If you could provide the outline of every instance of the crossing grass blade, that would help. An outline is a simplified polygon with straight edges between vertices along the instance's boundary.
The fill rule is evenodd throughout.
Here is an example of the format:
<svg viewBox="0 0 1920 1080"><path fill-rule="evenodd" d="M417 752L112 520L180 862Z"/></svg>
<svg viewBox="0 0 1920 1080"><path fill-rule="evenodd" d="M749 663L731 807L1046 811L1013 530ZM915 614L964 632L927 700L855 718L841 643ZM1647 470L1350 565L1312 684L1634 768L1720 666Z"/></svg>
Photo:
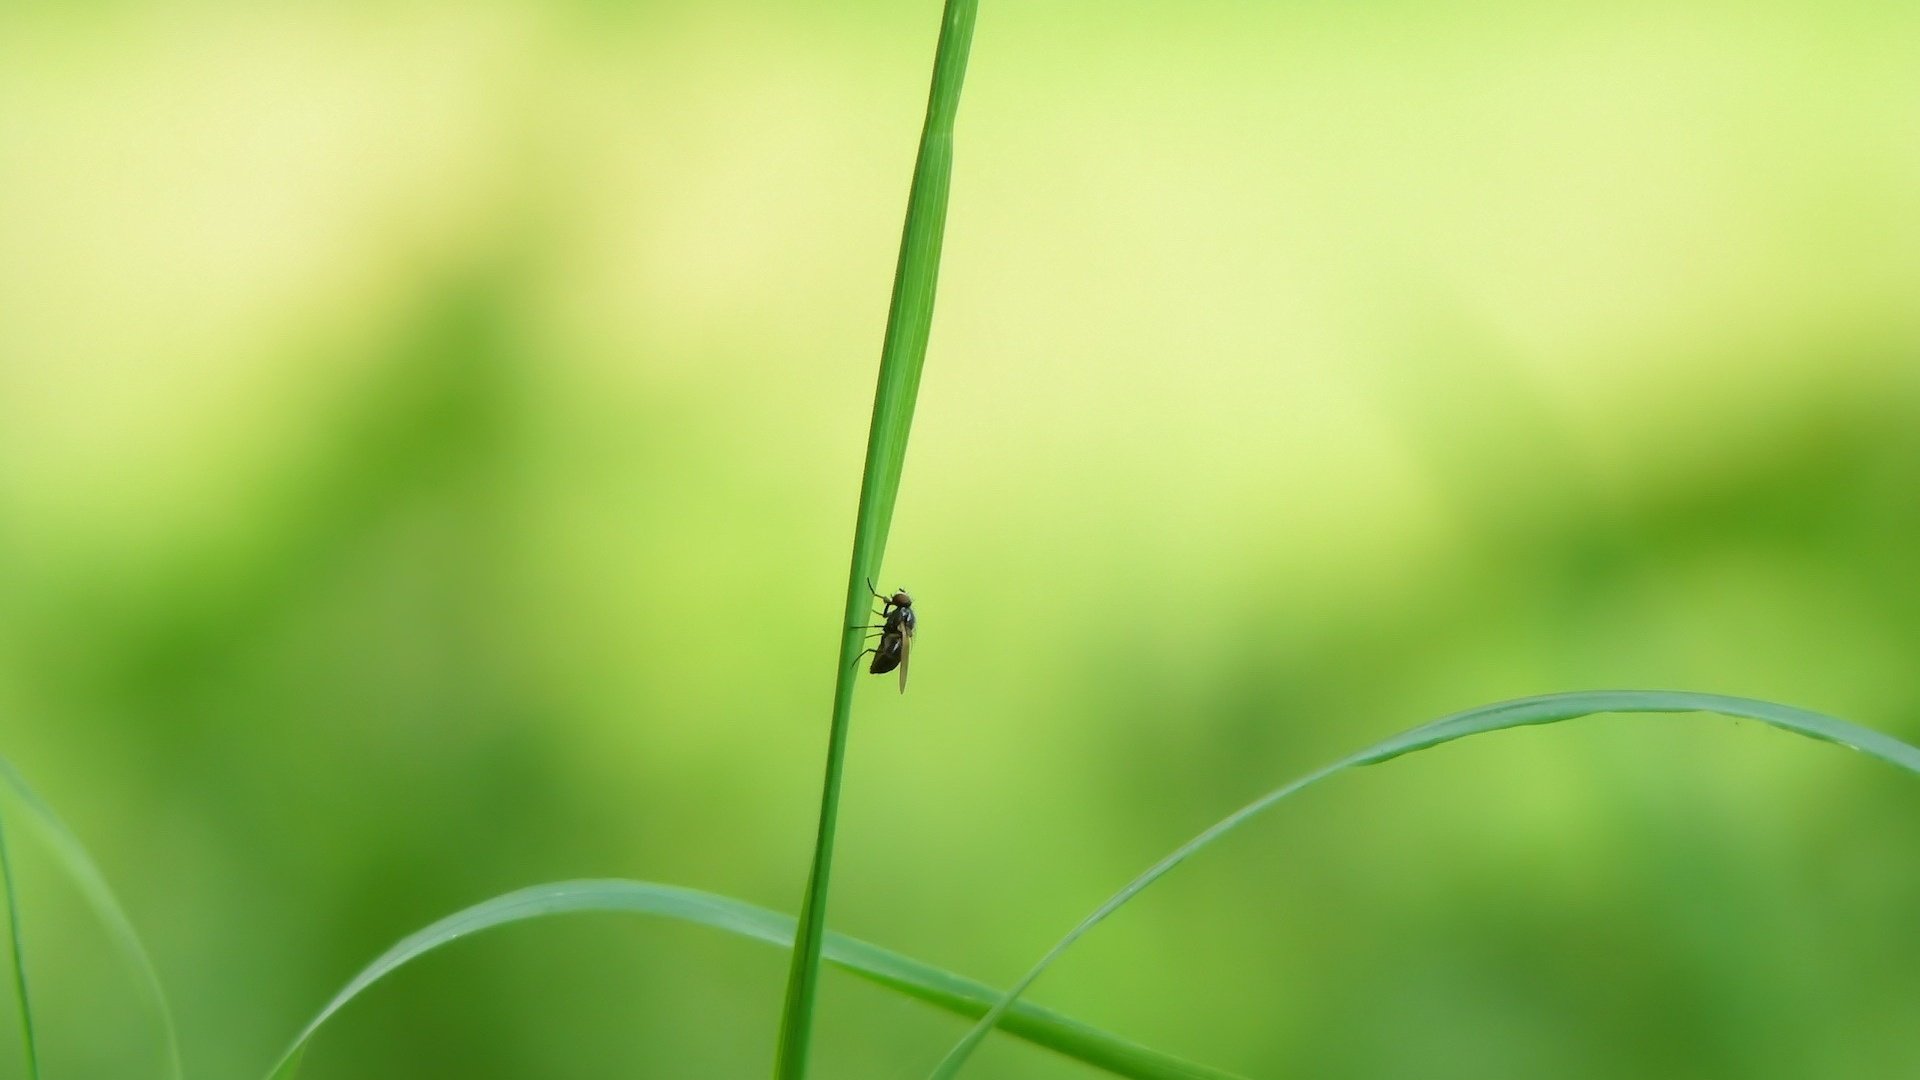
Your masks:
<svg viewBox="0 0 1920 1080"><path fill-rule="evenodd" d="M304 1052L318 1030L353 998L403 965L445 945L487 929L548 916L597 912L653 915L702 925L784 948L793 945L795 920L738 900L686 888L638 881L585 880L546 884L495 897L439 921L402 940L360 972L305 1027L270 1074L268 1080L293 1080ZM1156 1052L1047 1010L1022 1003L1006 1014L1004 1028L1013 1034L1119 1076L1151 1080L1236 1080L1233 1075ZM824 958L864 978L927 1003L969 1017L980 1016L1001 997L996 989L855 939L829 932L823 939Z"/></svg>
<svg viewBox="0 0 1920 1080"><path fill-rule="evenodd" d="M4 885L4 897L8 914L8 929L16 1002L20 1018L27 1077L31 1080L41 1080L36 1035L31 1002L31 995L24 950L20 911L12 861L9 855L5 837L4 812L0 812L0 879Z"/></svg>
<svg viewBox="0 0 1920 1080"><path fill-rule="evenodd" d="M954 125L977 12L977 0L946 0L926 112L912 180L880 362L848 578L834 696L816 838L782 1010L774 1070L776 1080L805 1080L815 1005L853 690L870 600L867 583L880 569L904 466L906 447L930 334L951 179Z"/></svg>
<svg viewBox="0 0 1920 1080"><path fill-rule="evenodd" d="M1452 714L1401 733L1266 793L1189 840L1121 889L1058 941L949 1052L932 1074L934 1080L949 1080L1033 983L1070 947L1073 943L1182 862L1282 800L1330 776L1353 767L1376 764L1472 735L1524 726L1547 724L1598 714L1655 713L1711 713L1759 721L1809 738L1846 746L1920 775L1920 749L1885 734L1809 710L1758 700L1683 691L1594 691L1543 695L1484 706Z"/></svg>
<svg viewBox="0 0 1920 1080"><path fill-rule="evenodd" d="M134 969L157 1014L163 1046L162 1075L172 1080L180 1080L183 1075L176 1026L169 1002L155 966L132 923L82 843L9 761L0 757L0 787L10 792L44 841L116 941L120 951ZM23 1004L26 1000L24 967L19 948L17 918L14 927L14 955ZM9 910L13 908L9 881Z"/></svg>

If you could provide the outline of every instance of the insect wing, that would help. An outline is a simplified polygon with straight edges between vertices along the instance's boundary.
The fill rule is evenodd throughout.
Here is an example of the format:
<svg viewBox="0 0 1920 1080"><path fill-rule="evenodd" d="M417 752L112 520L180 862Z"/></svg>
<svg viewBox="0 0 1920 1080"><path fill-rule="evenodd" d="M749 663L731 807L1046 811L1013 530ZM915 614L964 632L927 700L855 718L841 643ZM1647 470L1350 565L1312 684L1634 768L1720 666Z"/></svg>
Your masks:
<svg viewBox="0 0 1920 1080"><path fill-rule="evenodd" d="M910 654L914 638L914 623L910 618L901 624L898 642L899 666L899 689L903 694L907 683Z"/></svg>

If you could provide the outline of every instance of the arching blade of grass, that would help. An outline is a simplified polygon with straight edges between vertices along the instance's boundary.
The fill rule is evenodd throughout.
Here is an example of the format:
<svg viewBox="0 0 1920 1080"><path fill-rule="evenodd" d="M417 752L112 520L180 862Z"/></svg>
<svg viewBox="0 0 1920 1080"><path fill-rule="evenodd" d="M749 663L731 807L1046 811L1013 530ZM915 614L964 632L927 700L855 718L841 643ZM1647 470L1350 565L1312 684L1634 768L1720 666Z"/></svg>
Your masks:
<svg viewBox="0 0 1920 1080"><path fill-rule="evenodd" d="M4 899L7 907L9 939L17 1007L20 1016L27 1077L31 1080L40 1080L36 1032L33 1018L30 987L26 965L17 892L12 863L8 853L5 837L4 811L0 809L0 878L4 884Z"/></svg>
<svg viewBox="0 0 1920 1080"><path fill-rule="evenodd" d="M1375 764L1475 734L1607 713L1712 713L1758 721L1816 740L1844 745L1920 775L1920 749L1881 733L1839 719L1800 708L1744 698L1678 691L1596 691L1543 695L1484 706L1455 713L1401 733L1266 793L1189 840L1124 887L1060 939L950 1051L933 1072L933 1080L949 1080L1038 977L1074 942L1183 861L1287 797L1350 767Z"/></svg>
<svg viewBox="0 0 1920 1080"><path fill-rule="evenodd" d="M563 914L600 912L654 915L699 924L789 949L794 939L794 919L735 899L690 889L637 881L589 880L540 885L496 897L441 920L399 942L352 979L303 1030L270 1075L269 1080L292 1080L305 1050L316 1031L358 994L406 963L453 941L505 924ZM1006 1015L1004 1027L1013 1034L1117 1075L1151 1080L1235 1080L1228 1074L1153 1051L1047 1010L1022 1003ZM995 989L858 940L831 933L824 936L824 956L831 962L865 978L938 1007L970 1017L982 1015L1001 996Z"/></svg>
<svg viewBox="0 0 1920 1080"><path fill-rule="evenodd" d="M9 761L0 758L0 784L10 790L60 862L119 945L120 950L134 967L158 1014L164 1048L163 1075L173 1080L181 1080L182 1072L177 1033L170 1005L154 965L130 920L82 843L45 801L39 797ZM15 937L16 961L19 943L16 927Z"/></svg>
<svg viewBox="0 0 1920 1080"><path fill-rule="evenodd" d="M867 582L881 566L904 464L906 447L930 333L951 178L954 124L977 11L977 0L946 0L926 113L911 185L878 376L849 573L817 833L783 1005L774 1072L777 1080L802 1080L806 1075L825 923L839 800L856 672L871 608Z"/></svg>

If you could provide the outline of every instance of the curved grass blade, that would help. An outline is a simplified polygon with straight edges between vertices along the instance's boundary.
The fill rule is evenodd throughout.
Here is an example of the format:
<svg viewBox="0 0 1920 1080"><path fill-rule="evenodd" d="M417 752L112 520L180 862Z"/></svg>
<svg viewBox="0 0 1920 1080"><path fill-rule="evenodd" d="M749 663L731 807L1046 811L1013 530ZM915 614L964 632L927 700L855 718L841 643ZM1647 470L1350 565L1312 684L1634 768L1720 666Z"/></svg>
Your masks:
<svg viewBox="0 0 1920 1080"><path fill-rule="evenodd" d="M1712 713L1758 721L1817 740L1841 744L1920 775L1920 749L1887 735L1813 711L1753 699L1680 691L1594 691L1543 695L1477 707L1431 721L1362 750L1264 794L1186 842L1121 889L1058 941L949 1052L932 1074L934 1080L949 1080L1038 977L1074 942L1183 861L1278 802L1334 774L1353 767L1379 763L1471 735L1517 727L1552 723L1602 713Z"/></svg>
<svg viewBox="0 0 1920 1080"><path fill-rule="evenodd" d="M68 874L134 966L159 1018L164 1047L164 1075L172 1080L181 1080L183 1075L177 1033L170 1004L151 958L131 922L83 844L44 800L33 790L9 761L0 757L0 785L10 789Z"/></svg>
<svg viewBox="0 0 1920 1080"><path fill-rule="evenodd" d="M845 754L857 660L864 646L860 627L869 622L867 582L881 565L904 465L905 452L930 334L951 179L954 125L977 12L977 0L946 0L924 123L911 184L876 387L842 622L843 627L816 837L783 1004L774 1068L776 1080L804 1080L808 1061Z"/></svg>
<svg viewBox="0 0 1920 1080"><path fill-rule="evenodd" d="M358 994L408 962L449 943L493 927L554 915L601 912L655 915L703 925L788 949L794 938L794 919L738 900L686 888L637 881L587 880L539 885L490 899L439 921L402 940L360 972L304 1028L269 1076L269 1080L292 1080L305 1050L317 1030ZM1236 1080L1228 1074L1150 1050L1047 1010L1021 1003L1005 1017L1004 1027L1013 1034L1121 1076L1152 1080ZM825 959L873 982L967 1017L981 1016L1001 996L995 989L855 939L829 932L823 940Z"/></svg>
<svg viewBox="0 0 1920 1080"><path fill-rule="evenodd" d="M5 841L4 813L0 813L0 878L4 884L4 897L8 913L8 928L16 999L21 1020L24 1053L28 1077L32 1080L40 1080L36 1034L31 1005L31 996L24 952L22 929L12 864Z"/></svg>

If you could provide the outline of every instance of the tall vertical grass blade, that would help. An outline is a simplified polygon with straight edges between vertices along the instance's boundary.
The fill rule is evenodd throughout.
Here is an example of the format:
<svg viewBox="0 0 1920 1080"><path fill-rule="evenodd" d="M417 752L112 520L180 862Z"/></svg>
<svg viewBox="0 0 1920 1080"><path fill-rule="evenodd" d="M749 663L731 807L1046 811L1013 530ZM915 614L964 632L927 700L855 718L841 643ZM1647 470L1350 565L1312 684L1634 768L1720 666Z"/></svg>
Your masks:
<svg viewBox="0 0 1920 1080"><path fill-rule="evenodd" d="M362 970L303 1028L267 1080L293 1080L305 1050L318 1030L355 997L402 966L445 945L495 927L545 917L581 913L617 913L651 915L702 925L784 948L793 945L794 919L738 900L686 888L639 881L585 880L544 884L501 895L455 913L403 939ZM1053 1012L1022 1003L1006 1016L1007 1032L1117 1075L1141 1080L1238 1080L1232 1075L1145 1048ZM1001 997L998 990L865 942L831 933L824 936L824 958L877 984L964 1016L977 1018Z"/></svg>
<svg viewBox="0 0 1920 1080"><path fill-rule="evenodd" d="M154 965L131 922L81 842L45 801L36 794L10 762L0 757L0 785L11 791L95 912L104 923L136 971L158 1015L164 1049L163 1074L172 1080L183 1077L176 1029L170 1005Z"/></svg>
<svg viewBox="0 0 1920 1080"><path fill-rule="evenodd" d="M817 989L839 799L857 660L862 650L870 598L866 583L881 564L903 469L906 447L930 333L951 178L954 124L977 11L977 0L946 0L926 113L910 191L875 395L842 623L842 635L816 839L783 1006L774 1071L777 1080L802 1080L806 1074Z"/></svg>
<svg viewBox="0 0 1920 1080"><path fill-rule="evenodd" d="M20 1017L27 1076L32 1080L40 1080L37 1043L23 941L22 925L13 868L5 838L4 812L0 810L0 877L4 883L4 897L7 908L10 949L17 1005Z"/></svg>
<svg viewBox="0 0 1920 1080"><path fill-rule="evenodd" d="M1841 744L1920 775L1920 750L1891 736L1809 710L1751 699L1680 691L1595 691L1544 695L1478 707L1437 719L1385 740L1264 794L1186 842L1116 893L1057 942L956 1045L934 1070L933 1080L950 1080L1010 1007L1057 958L1078 939L1186 859L1280 801L1332 775L1352 767L1375 764L1472 735L1522 726L1546 724L1602 713L1711 713L1759 721L1815 740Z"/></svg>

